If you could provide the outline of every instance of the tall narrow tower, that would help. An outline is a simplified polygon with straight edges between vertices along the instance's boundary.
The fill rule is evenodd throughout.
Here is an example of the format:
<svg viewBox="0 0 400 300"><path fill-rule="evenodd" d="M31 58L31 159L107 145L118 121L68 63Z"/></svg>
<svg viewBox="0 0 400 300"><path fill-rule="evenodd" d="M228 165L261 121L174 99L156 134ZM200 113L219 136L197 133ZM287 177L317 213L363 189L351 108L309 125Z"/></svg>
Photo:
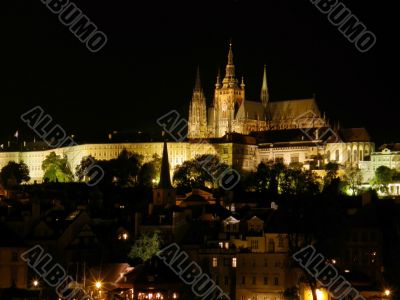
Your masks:
<svg viewBox="0 0 400 300"><path fill-rule="evenodd" d="M220 84L219 77L215 88L214 101L214 112L215 124L214 137L221 137L230 132L234 131L235 121L235 111L243 102L245 98L245 85L239 85L238 81L235 75L235 67L233 57L232 43L229 46L228 58L226 68L225 77Z"/></svg>
<svg viewBox="0 0 400 300"><path fill-rule="evenodd" d="M267 79L267 74L266 65L264 65L264 72L262 85L261 94L261 101L265 109L267 109L268 104L269 100L269 95Z"/></svg>
<svg viewBox="0 0 400 300"><path fill-rule="evenodd" d="M188 138L203 138L207 137L207 114L206 101L203 90L201 86L200 73L198 66L197 71L195 86L193 92L192 98L189 109L188 132Z"/></svg>
<svg viewBox="0 0 400 300"><path fill-rule="evenodd" d="M171 184L170 169L168 154L167 142L165 140L164 142L162 158L160 174L160 179L159 183L157 187L153 189L153 206L161 206L165 207L175 205L176 197L175 191Z"/></svg>

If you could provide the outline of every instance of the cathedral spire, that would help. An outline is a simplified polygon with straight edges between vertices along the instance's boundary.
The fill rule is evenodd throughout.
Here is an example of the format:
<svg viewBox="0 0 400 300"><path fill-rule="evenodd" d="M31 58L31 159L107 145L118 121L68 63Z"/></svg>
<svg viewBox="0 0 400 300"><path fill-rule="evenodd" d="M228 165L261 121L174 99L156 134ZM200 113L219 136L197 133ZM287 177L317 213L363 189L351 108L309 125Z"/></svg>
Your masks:
<svg viewBox="0 0 400 300"><path fill-rule="evenodd" d="M233 55L232 46L232 42L230 42L229 45L228 61L228 65L233 65Z"/></svg>
<svg viewBox="0 0 400 300"><path fill-rule="evenodd" d="M165 139L164 142L162 158L160 175L160 179L159 183L158 188L163 189L171 189L172 187L170 175L170 169L168 155L167 143Z"/></svg>
<svg viewBox="0 0 400 300"><path fill-rule="evenodd" d="M264 65L264 69L263 80L261 92L261 101L264 107L266 108L268 104L269 100L269 95L267 79L267 74L266 65Z"/></svg>
<svg viewBox="0 0 400 300"><path fill-rule="evenodd" d="M197 91L201 91L201 86L200 73L200 69L198 64L197 69L196 77L195 86L194 90Z"/></svg>
<svg viewBox="0 0 400 300"><path fill-rule="evenodd" d="M237 83L236 79L235 78L235 68L234 64L233 57L232 43L230 42L229 46L228 59L226 67L226 72L224 80L224 83Z"/></svg>

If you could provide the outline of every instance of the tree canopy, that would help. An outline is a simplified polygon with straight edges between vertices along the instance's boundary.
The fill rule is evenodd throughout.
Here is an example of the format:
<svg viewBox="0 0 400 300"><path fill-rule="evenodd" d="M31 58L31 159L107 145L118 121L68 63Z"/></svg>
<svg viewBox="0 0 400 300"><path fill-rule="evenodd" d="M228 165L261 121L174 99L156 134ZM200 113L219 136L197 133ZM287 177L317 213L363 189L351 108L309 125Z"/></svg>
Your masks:
<svg viewBox="0 0 400 300"><path fill-rule="evenodd" d="M273 162L268 162L266 163L260 163L257 168L257 171L250 176L249 182L253 181L253 185L252 188L260 192L266 192L273 195L284 194L288 195L311 194L315 194L319 192L319 184L316 176L311 171L302 169L301 165L295 164L287 166L280 162L275 163Z"/></svg>
<svg viewBox="0 0 400 300"><path fill-rule="evenodd" d="M2 168L0 172L0 181L3 187L5 188L9 188L13 186L21 184L22 182L26 182L30 180L29 171L29 169L27 165L22 161L19 163L13 162L15 161L10 161L7 165Z"/></svg>
<svg viewBox="0 0 400 300"><path fill-rule="evenodd" d="M148 162L143 164L140 170L139 175L139 184L144 186L151 187L152 187L154 182L158 182L160 177L161 163L161 158L156 154L154 154L152 160Z"/></svg>
<svg viewBox="0 0 400 300"><path fill-rule="evenodd" d="M132 247L130 252L128 256L133 259L139 259L143 262L145 262L152 258L160 250L160 246L162 241L160 235L158 231L155 231L151 233L144 233L137 239Z"/></svg>
<svg viewBox="0 0 400 300"><path fill-rule="evenodd" d="M217 187L220 176L229 168L228 165L220 161L219 157L215 155L200 155L193 159L184 162L180 165L176 167L173 177L173 181L177 188L186 191L190 190L193 188L204 187L208 185L213 187Z"/></svg>
<svg viewBox="0 0 400 300"><path fill-rule="evenodd" d="M42 169L44 172L43 178L45 182L70 182L74 180L73 174L69 165L67 155L62 156L58 155L53 151L48 155L42 163Z"/></svg>
<svg viewBox="0 0 400 300"><path fill-rule="evenodd" d="M381 192L387 193L388 191L388 184L392 182L395 177L397 177L397 173L396 170L393 170L386 166L379 166L375 171L375 175L371 182L373 186L377 187Z"/></svg>

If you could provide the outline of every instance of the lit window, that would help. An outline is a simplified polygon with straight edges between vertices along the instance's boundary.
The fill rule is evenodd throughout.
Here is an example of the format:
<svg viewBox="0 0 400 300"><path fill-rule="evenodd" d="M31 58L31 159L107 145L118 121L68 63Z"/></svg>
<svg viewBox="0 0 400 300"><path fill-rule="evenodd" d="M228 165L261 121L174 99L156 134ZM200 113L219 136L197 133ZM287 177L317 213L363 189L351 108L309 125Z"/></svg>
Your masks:
<svg viewBox="0 0 400 300"><path fill-rule="evenodd" d="M218 265L218 261L216 257L213 257L212 260L212 265L213 267L217 267Z"/></svg>
<svg viewBox="0 0 400 300"><path fill-rule="evenodd" d="M232 259L232 267L235 268L237 267L237 258L235 257L233 258Z"/></svg>
<svg viewBox="0 0 400 300"><path fill-rule="evenodd" d="M219 246L222 250L223 246L223 242L219 242Z"/></svg>

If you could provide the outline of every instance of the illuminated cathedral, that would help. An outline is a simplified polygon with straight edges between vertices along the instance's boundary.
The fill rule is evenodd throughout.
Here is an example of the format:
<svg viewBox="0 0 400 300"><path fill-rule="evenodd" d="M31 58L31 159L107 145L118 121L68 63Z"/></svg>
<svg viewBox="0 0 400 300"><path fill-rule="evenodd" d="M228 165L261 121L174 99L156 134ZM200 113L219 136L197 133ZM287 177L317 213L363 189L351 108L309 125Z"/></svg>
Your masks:
<svg viewBox="0 0 400 300"><path fill-rule="evenodd" d="M268 89L266 65L264 68L264 72L261 91L259 100L255 101L246 99L244 78L242 76L241 83L236 77L232 44L230 44L224 79L218 74L215 85L214 97L211 106L207 108L207 102L201 85L199 69L197 75L189 110L188 129L188 137L193 139L200 138L218 138L234 132L247 135L252 132L256 132L270 130L281 130L299 128L319 128L327 126L326 118L320 114L315 98L279 101L270 102Z"/></svg>
<svg viewBox="0 0 400 300"><path fill-rule="evenodd" d="M177 142L169 141L168 150L164 149L164 143L160 141L148 140L132 142L118 142L110 135L108 140L90 144L74 145L57 148L48 147L38 150L36 146L21 146L19 150L7 148L0 150L0 169L11 161L19 162L23 161L29 166L31 183L42 182L44 173L41 164L51 152L67 157L71 170L75 170L84 157L91 156L96 160L114 160L124 149L142 155L144 163L153 159L154 155L168 157L171 174L177 166L200 155L217 155L222 162L239 171L255 171L260 162L280 161L286 164L299 163L305 168L312 169L319 168L325 163L333 161L344 166L355 166L368 160L376 147L365 128L340 128L336 126L331 127L319 110L315 98L277 101L270 101L266 66L262 77L260 99L253 101L246 98L244 78L239 82L236 77L232 46L230 44L224 78L218 74L215 85L214 95L211 103L208 107L198 71L189 110L188 127L188 139ZM164 152L168 151L168 156Z"/></svg>

